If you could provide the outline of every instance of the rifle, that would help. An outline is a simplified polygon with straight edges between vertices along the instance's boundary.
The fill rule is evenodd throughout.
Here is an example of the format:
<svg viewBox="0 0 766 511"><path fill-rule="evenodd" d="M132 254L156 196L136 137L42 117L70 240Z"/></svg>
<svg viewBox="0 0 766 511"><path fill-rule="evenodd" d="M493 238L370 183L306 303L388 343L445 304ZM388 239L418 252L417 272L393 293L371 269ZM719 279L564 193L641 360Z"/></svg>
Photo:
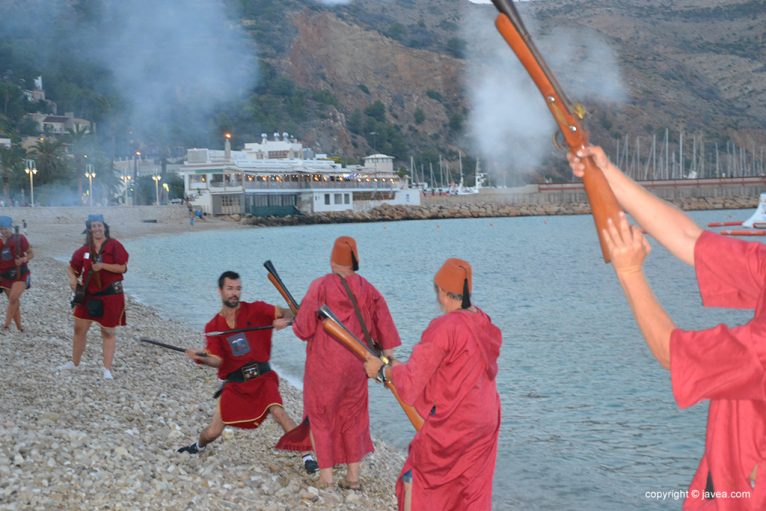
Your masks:
<svg viewBox="0 0 766 511"><path fill-rule="evenodd" d="M20 248L21 242L19 232L19 225L14 226L15 240L15 259L19 259L21 255L20 253L21 247ZM21 280L21 265L17 264L16 267L16 276L15 280L17 281Z"/></svg>
<svg viewBox="0 0 766 511"><path fill-rule="evenodd" d="M95 243L92 236L89 231L87 235L89 245L89 249L91 261L91 271L96 280L96 285L100 292L101 288L101 283L100 272L92 269L93 264L100 263L101 261L101 250L97 254L95 251ZM101 248L103 250L103 244L107 241L103 240ZM87 294L87 289L85 291Z"/></svg>
<svg viewBox="0 0 766 511"><path fill-rule="evenodd" d="M496 28L514 52L543 96L547 105L553 116L569 149L573 153L588 144L588 134L580 122L585 116L585 109L580 103L572 106L531 39L512 0L491 0L500 13L496 19ZM603 173L589 156L582 161L585 167L583 179L584 186L591 208L604 260L608 264L610 260L603 234L607 220L611 218L617 226L620 207Z"/></svg>
<svg viewBox="0 0 766 511"><path fill-rule="evenodd" d="M287 289L278 274L274 266L270 260L268 260L262 264L268 270L268 280L275 286L277 290L284 298L293 314L297 316L300 305L293 297Z"/></svg>
<svg viewBox="0 0 766 511"><path fill-rule="evenodd" d="M176 351L185 353L186 351L185 349L148 338L143 337L138 340L142 342L159 346L168 349ZM206 357L209 355L204 352L196 352L195 355L202 357Z"/></svg>
<svg viewBox="0 0 766 511"><path fill-rule="evenodd" d="M202 335L209 336L217 336L238 333L245 332L267 330L275 328L273 325L264 325L262 326L246 327L242 328L234 329L219 331L214 331L205 333Z"/></svg>
<svg viewBox="0 0 766 511"><path fill-rule="evenodd" d="M358 358L363 361L370 355L377 357L375 353L371 351L369 347L355 336L334 314L327 305L323 305L318 311L320 315L325 318L322 324L323 330L346 347ZM416 431L419 431L422 427L424 420L413 406L406 404L401 398L391 381L387 381L385 385L392 393L413 425Z"/></svg>

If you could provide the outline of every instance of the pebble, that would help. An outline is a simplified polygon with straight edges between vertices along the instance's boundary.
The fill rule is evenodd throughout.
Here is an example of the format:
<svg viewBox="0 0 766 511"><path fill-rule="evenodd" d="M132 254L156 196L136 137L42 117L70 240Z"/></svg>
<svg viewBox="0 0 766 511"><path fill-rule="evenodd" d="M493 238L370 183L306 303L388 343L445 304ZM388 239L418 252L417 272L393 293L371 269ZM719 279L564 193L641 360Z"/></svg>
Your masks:
<svg viewBox="0 0 766 511"><path fill-rule="evenodd" d="M210 397L217 386L214 370L190 363L182 354L137 342L141 335L184 347L199 336L189 326L163 318L152 309L130 300L127 306L128 326L118 329L112 382L104 382L101 370L101 342L97 327L90 330L81 366L74 370L56 372L55 368L69 359L73 326L62 249L73 251L81 240L81 218L65 219L48 230L27 218L35 257L31 263L33 287L22 295L21 305L25 331L0 334L0 357L4 362L0 385L7 398L0 400L0 430L8 441L0 443L0 509L55 509L59 510L100 509L130 510L141 509L182 510L186 509L333 510L396 510L394 482L405 458L401 452L376 440L376 453L363 465L362 480L364 491L345 495L317 490L312 485L315 478L304 473L299 454L273 450L282 430L271 419L255 430L229 429L199 456L176 452L177 448L197 440L200 430L207 426L216 404ZM286 410L294 419L302 416L302 394L283 380L280 384ZM115 212L104 211L117 240L132 224L121 224ZM177 228L165 225L167 232L188 230L188 221ZM125 288L130 293L130 273L126 274ZM339 480L345 473L340 467L333 476ZM0 297L0 309L7 301Z"/></svg>

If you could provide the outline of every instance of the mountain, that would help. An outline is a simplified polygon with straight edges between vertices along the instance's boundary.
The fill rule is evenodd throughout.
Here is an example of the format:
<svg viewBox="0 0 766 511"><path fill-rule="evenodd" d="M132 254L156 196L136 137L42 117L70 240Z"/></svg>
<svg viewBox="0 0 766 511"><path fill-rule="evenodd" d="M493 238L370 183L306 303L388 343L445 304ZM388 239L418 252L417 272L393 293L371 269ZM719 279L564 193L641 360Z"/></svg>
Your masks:
<svg viewBox="0 0 766 511"><path fill-rule="evenodd" d="M77 51L47 59L32 59L35 38L10 39L8 30L1 32L0 75L25 77L28 84L35 73L50 77L52 99L80 116L90 113L101 126L113 126L112 138L117 151L132 152L133 147L221 145L220 131L233 130L236 144L259 139L260 134L287 131L318 150L355 161L374 150L395 155L402 166L407 166L410 155L436 162L440 153L456 161L458 150L478 157L475 131L469 130L469 123L480 124L469 88L485 74L473 61L481 55L477 30L492 31L493 6L454 0L356 0L332 7L310 0L224 0L221 10L231 26L220 33L242 30L254 45L258 80L237 89L243 94L206 115L204 128L195 130L184 122L205 98L179 92L173 99L172 130L155 120L152 128L139 134L126 127L130 105L113 72L101 73L90 91L86 80L73 74L81 72L93 73L94 60L78 59ZM581 98L592 115L587 122L593 141L613 149L623 137L660 135L666 129L704 136L709 145L730 140L756 154L766 143L766 50L763 44L766 27L766 9L762 0L678 0L671 3L657 0L541 0L517 4L535 39L555 41L557 32L584 34L599 40L615 57L624 91L620 101ZM71 49L87 30L88 24L108 12L102 0L70 0L54 19L68 19L71 36L56 32L62 48ZM0 15L11 21L32 2L0 0ZM538 45L553 62L563 50L577 53L577 49L559 47L550 42ZM575 77L586 84L604 79L597 65ZM565 90L577 90L568 72L558 76ZM507 66L515 65L515 56L507 48ZM181 26L186 37L195 37L195 31ZM542 101L530 94L528 102ZM102 27L100 38L110 36ZM546 148L545 159L554 152Z"/></svg>

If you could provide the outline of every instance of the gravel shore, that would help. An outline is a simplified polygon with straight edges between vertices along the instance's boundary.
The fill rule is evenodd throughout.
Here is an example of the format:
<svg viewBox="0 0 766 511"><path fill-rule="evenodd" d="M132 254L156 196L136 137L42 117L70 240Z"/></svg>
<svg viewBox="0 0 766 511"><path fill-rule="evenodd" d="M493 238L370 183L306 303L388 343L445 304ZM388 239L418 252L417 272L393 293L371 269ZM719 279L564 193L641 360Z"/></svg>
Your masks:
<svg viewBox="0 0 766 511"><path fill-rule="evenodd" d="M177 454L176 449L195 440L200 430L208 424L216 403L211 397L218 385L214 369L196 366L179 353L139 343L139 337L149 337L182 347L199 344L200 335L186 326L160 317L154 310L129 300L127 308L128 326L119 329L113 381L104 381L101 374L101 344L98 328L92 328L81 367L71 371L57 372L55 368L70 358L72 321L64 263L53 258L73 251L81 241L85 208L38 208L31 210L4 208L18 224L23 217L29 224L29 238L37 257L30 263L33 287L22 296L22 316L26 331L0 334L0 356L4 360L0 380L4 395L0 405L0 431L5 441L0 444L0 509L118 509L253 509L269 511L301 509L330 510L395 510L394 481L403 463L402 452L376 441L376 452L364 460L362 478L364 491L320 490L315 486L317 478L304 473L299 455L272 449L282 431L271 418L258 429L247 431L230 428L200 455ZM152 234L169 234L196 229L243 227L219 219L190 226L184 211L170 208L104 208L103 212L117 240ZM297 421L302 415L301 393L283 380L280 384L287 412ZM125 290L130 291L130 276L128 272ZM4 314L5 299L0 299Z"/></svg>

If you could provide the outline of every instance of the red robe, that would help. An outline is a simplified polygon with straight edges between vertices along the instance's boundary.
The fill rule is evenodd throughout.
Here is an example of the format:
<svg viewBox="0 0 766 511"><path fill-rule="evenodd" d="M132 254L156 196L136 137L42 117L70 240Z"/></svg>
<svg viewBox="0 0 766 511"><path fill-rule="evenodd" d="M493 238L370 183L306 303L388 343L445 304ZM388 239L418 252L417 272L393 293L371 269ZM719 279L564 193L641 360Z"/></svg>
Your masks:
<svg viewBox="0 0 766 511"><path fill-rule="evenodd" d="M683 505L684 510L757 511L766 510L766 359L766 245L731 239L705 231L695 245L695 268L704 306L755 309L755 315L747 324L735 327L721 325L702 331L673 330L670 343L670 365L673 393L679 406L685 408L705 399L710 401L704 454L689 488L689 494ZM709 473L718 498L711 500L702 500ZM752 488L748 478L757 463L759 467L756 487ZM747 492L745 497L732 497L732 492Z"/></svg>
<svg viewBox="0 0 766 511"><path fill-rule="evenodd" d="M279 380L275 371L271 371L244 382L226 382L219 401L219 408L224 424L246 429L256 429L267 417L269 408L274 405L282 405L282 400L279 390ZM232 372L249 363L256 362L266 362L270 360L272 330L261 330L218 336L207 336L207 351L223 360L218 369L218 377L223 380ZM223 316L217 314L205 327L205 332L221 331L273 324L276 314L275 306L259 301L250 303L241 301L237 313L234 328L230 327Z"/></svg>
<svg viewBox="0 0 766 511"><path fill-rule="evenodd" d="M97 299L103 302L103 314L99 317L90 316L84 304L77 304L74 309L74 316L78 318L92 320L107 328L126 325L124 293L95 297L91 295L104 291L110 285L123 279L123 273L115 273L105 270L92 273L86 292L86 299ZM108 264L127 264L129 256L123 245L118 241L112 238L108 238L102 243L101 254L102 262ZM93 256L87 243L74 252L70 261L70 265L78 276L82 276L83 286L91 267Z"/></svg>
<svg viewBox="0 0 766 511"><path fill-rule="evenodd" d="M24 255L29 249L29 243L26 237L23 235L12 234L4 244L0 239L0 288L10 290L15 281L25 281L28 289L30 285L30 274L27 264L22 264L18 269L15 264L15 259Z"/></svg>
<svg viewBox="0 0 766 511"><path fill-rule="evenodd" d="M307 341L304 381L304 413L309 419L318 463L321 469L361 461L364 456L374 450L369 432L368 383L363 363L346 348L324 331L316 311L325 303L360 340L364 341L364 335L353 306L338 276L329 274L314 281L302 301L299 312L293 323L293 330L298 337ZM402 343L384 298L368 281L355 273L346 279L356 299L370 334L383 349L392 349Z"/></svg>
<svg viewBox="0 0 766 511"><path fill-rule="evenodd" d="M503 335L482 310L474 312L459 310L435 318L424 332L407 363L393 366L391 379L403 400L416 408L426 422L410 443L408 456L401 474L412 471L412 509L417 511L478 510L492 510L492 486L501 420L501 407L496 385L497 362ZM400 474L397 486L399 508L403 509L404 492Z"/></svg>

